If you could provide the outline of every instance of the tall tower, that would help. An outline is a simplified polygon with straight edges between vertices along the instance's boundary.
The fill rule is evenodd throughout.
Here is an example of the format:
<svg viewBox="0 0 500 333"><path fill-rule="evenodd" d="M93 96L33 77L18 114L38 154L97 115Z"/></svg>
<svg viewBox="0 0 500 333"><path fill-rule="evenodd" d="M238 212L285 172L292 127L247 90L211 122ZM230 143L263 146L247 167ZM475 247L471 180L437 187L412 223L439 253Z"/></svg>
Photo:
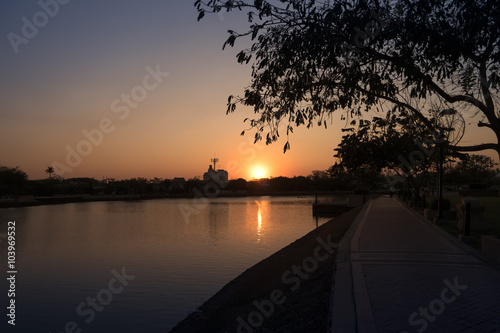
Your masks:
<svg viewBox="0 0 500 333"><path fill-rule="evenodd" d="M219 162L219 159L215 157L215 154L213 159L211 159L211 162L213 162L213 169L216 170L216 163Z"/></svg>
<svg viewBox="0 0 500 333"><path fill-rule="evenodd" d="M214 154L214 158L211 159L212 164L209 165L209 170L203 174L203 180L206 182L214 182L220 186L222 188L226 186L228 182L229 176L228 178L228 173L226 170L222 170L222 169L217 170L217 164L219 160Z"/></svg>

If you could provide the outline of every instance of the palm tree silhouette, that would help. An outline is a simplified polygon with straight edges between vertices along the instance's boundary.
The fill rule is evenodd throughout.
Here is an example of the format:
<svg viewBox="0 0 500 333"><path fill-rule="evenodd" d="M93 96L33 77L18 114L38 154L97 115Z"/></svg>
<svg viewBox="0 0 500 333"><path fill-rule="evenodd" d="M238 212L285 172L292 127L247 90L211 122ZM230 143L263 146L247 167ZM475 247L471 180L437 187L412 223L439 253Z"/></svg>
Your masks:
<svg viewBox="0 0 500 333"><path fill-rule="evenodd" d="M54 173L54 168L51 166L49 166L45 171L45 173L48 173L50 178L52 178L52 173Z"/></svg>

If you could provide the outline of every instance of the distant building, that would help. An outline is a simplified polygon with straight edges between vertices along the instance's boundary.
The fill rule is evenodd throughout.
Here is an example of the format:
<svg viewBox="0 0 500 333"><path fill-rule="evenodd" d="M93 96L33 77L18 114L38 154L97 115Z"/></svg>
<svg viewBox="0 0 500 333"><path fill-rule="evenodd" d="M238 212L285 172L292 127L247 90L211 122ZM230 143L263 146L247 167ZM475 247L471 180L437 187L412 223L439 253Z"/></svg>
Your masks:
<svg viewBox="0 0 500 333"><path fill-rule="evenodd" d="M204 173L203 177L203 181L208 182L212 181L218 184L222 187L226 185L228 182L228 172L222 169L216 170L212 168L212 165L210 165L208 171Z"/></svg>
<svg viewBox="0 0 500 333"><path fill-rule="evenodd" d="M211 160L213 163L213 168L210 164L208 171L203 174L203 181L208 183L209 182L214 182L220 186L221 187L225 187L228 183L228 173L226 170L220 169L216 170L216 163L219 161L218 158L215 158Z"/></svg>
<svg viewBox="0 0 500 333"><path fill-rule="evenodd" d="M185 187L186 182L185 178L183 178L177 177L173 179L170 184L172 186L170 186L172 190L183 190Z"/></svg>

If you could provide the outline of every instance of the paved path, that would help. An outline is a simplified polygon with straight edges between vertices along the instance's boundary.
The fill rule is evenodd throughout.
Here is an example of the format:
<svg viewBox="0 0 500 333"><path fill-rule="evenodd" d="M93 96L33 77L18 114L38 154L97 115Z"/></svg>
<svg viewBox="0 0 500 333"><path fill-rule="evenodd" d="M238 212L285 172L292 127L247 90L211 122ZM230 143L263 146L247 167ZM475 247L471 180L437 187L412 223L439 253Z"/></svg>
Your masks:
<svg viewBox="0 0 500 333"><path fill-rule="evenodd" d="M368 203L342 241L337 260L332 302L332 332L346 333L435 332L500 332L500 269L483 260L481 256L405 207L395 199L380 197Z"/></svg>

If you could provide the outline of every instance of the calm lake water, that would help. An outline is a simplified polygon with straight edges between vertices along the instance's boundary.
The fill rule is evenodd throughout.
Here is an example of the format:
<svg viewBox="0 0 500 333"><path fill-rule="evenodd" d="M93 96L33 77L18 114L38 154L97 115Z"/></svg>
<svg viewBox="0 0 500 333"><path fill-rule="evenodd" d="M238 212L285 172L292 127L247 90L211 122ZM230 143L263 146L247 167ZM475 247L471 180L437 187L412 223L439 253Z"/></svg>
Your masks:
<svg viewBox="0 0 500 333"><path fill-rule="evenodd" d="M16 221L17 263L16 300L16 329L6 324L7 286L5 277L1 281L2 326L17 332L65 332L67 324L70 331L93 332L166 332L215 293L228 282L256 263L316 228L316 219L311 215L313 198L265 197L247 198L218 198L202 203L187 199L128 202L97 202L9 209L0 209L0 240L2 277L7 270L6 245L7 221ZM319 224L329 220L321 217Z"/></svg>

